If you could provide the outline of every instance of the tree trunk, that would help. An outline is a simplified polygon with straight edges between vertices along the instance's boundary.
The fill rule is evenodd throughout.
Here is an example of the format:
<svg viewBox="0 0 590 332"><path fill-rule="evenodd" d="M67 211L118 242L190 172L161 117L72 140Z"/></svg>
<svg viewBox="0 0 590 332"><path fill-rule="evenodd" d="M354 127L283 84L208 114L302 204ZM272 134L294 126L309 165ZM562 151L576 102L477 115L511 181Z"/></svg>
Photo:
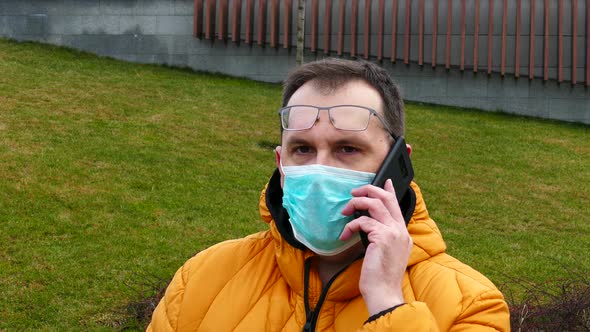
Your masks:
<svg viewBox="0 0 590 332"><path fill-rule="evenodd" d="M298 66L304 63L303 54L304 56L305 38L305 10L306 0L298 0L298 10L297 31L296 54L296 63Z"/></svg>

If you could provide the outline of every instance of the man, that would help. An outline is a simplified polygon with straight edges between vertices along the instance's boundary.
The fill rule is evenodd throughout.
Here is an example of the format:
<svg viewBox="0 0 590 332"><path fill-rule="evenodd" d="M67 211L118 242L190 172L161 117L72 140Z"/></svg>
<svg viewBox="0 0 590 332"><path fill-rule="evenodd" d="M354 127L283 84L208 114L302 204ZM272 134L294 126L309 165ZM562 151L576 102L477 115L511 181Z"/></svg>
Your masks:
<svg viewBox="0 0 590 332"><path fill-rule="evenodd" d="M446 247L435 223L430 219L418 186L414 182L399 205L390 179L382 189L369 184L392 145L404 132L403 104L398 89L385 70L372 63L327 58L298 67L286 78L281 111L282 143L276 150L277 169L261 195L259 206L262 218L271 225L268 231L213 246L190 259L175 275L155 312L148 330L161 331L451 331L509 331L509 312L502 295L485 277L445 253ZM364 232L368 238L367 247L360 241L359 232ZM355 218L354 211L367 211L368 215ZM404 215L408 216L409 222L406 227Z"/></svg>

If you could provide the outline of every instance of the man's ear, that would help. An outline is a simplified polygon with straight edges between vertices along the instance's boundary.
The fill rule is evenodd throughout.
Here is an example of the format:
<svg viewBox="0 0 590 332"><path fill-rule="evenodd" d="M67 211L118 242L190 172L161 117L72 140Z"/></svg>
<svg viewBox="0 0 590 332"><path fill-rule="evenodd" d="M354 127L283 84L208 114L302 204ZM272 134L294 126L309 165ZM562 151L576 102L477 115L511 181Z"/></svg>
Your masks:
<svg viewBox="0 0 590 332"><path fill-rule="evenodd" d="M280 165L281 159L281 146L276 146L275 151L275 155L277 169L278 167L281 172L282 172Z"/></svg>
<svg viewBox="0 0 590 332"><path fill-rule="evenodd" d="M281 188L283 188L284 182L284 176L281 165L281 151L282 147L281 146L277 146L275 149L275 153L276 163L278 169L280 173L280 178Z"/></svg>
<svg viewBox="0 0 590 332"><path fill-rule="evenodd" d="M407 144L406 144L408 155L411 155L412 151L412 149L411 145Z"/></svg>

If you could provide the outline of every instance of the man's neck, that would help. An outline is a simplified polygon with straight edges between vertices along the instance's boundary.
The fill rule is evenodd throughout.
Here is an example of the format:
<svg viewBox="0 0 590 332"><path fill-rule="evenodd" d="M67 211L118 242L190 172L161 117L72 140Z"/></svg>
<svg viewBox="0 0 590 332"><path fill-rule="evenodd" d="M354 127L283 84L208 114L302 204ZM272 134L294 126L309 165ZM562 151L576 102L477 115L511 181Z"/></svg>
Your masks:
<svg viewBox="0 0 590 332"><path fill-rule="evenodd" d="M330 279L331 279L339 272L358 258L362 253L364 249L361 243L358 244L342 253L335 256L318 256L318 273L322 282L322 285L326 285Z"/></svg>

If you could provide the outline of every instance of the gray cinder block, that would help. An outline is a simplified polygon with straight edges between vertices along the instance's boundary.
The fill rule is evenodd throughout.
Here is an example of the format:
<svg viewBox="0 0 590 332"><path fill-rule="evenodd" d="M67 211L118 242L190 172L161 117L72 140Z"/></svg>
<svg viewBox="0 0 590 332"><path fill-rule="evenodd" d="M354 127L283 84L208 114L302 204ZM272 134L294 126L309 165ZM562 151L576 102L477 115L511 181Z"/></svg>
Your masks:
<svg viewBox="0 0 590 332"><path fill-rule="evenodd" d="M171 54L173 49L174 43L173 36L157 35L144 35L135 37L137 40L137 54Z"/></svg>
<svg viewBox="0 0 590 332"><path fill-rule="evenodd" d="M517 79L513 76L501 78L502 77L491 76L488 81L487 92L487 97L496 98L529 98L529 94L530 86L528 79L524 78Z"/></svg>
<svg viewBox="0 0 590 332"><path fill-rule="evenodd" d="M53 7L48 10L48 13L52 15L101 15L100 4L101 0L53 0ZM39 1L43 3L43 0Z"/></svg>
<svg viewBox="0 0 590 332"><path fill-rule="evenodd" d="M105 15L131 15L136 13L138 6L139 0L123 0L125 1L117 0L100 0L99 4L99 10L100 14Z"/></svg>
<svg viewBox="0 0 590 332"><path fill-rule="evenodd" d="M190 0L175 0L174 3L174 15L193 15L194 9L194 1Z"/></svg>
<svg viewBox="0 0 590 332"><path fill-rule="evenodd" d="M549 115L548 113L549 118L568 121L579 122L584 122L588 120L587 110L588 106L588 101L586 100L574 99L556 98L552 98L548 100Z"/></svg>
<svg viewBox="0 0 590 332"><path fill-rule="evenodd" d="M26 15L31 14L33 9L33 5L30 1L12 0L2 0L0 3L0 15L8 15L6 16L15 15Z"/></svg>
<svg viewBox="0 0 590 332"><path fill-rule="evenodd" d="M156 16L142 16L128 15L120 16L119 23L120 34L152 35L156 34Z"/></svg>
<svg viewBox="0 0 590 332"><path fill-rule="evenodd" d="M47 14L34 14L26 16L26 25L24 34L33 35L46 35L48 31L47 30Z"/></svg>
<svg viewBox="0 0 590 332"><path fill-rule="evenodd" d="M156 16L156 33L164 35L192 35L193 31L193 20L192 16Z"/></svg>
<svg viewBox="0 0 590 332"><path fill-rule="evenodd" d="M48 34L73 35L79 35L83 33L82 16L64 15L52 15L48 17Z"/></svg>
<svg viewBox="0 0 590 332"><path fill-rule="evenodd" d="M118 35L108 36L108 43L106 46L110 49L109 52L113 54L137 54L139 46L141 36L124 34L126 35Z"/></svg>
<svg viewBox="0 0 590 332"><path fill-rule="evenodd" d="M120 16L116 15L85 15L80 17L79 28L82 32L82 34L120 34Z"/></svg>
<svg viewBox="0 0 590 332"><path fill-rule="evenodd" d="M174 15L174 5L175 1L171 0L136 0L136 5L134 9L134 14L139 15Z"/></svg>
<svg viewBox="0 0 590 332"><path fill-rule="evenodd" d="M448 72L447 90L449 97L459 97L463 96L476 97L486 97L489 78L482 75L477 75L471 72L459 72L452 70Z"/></svg>
<svg viewBox="0 0 590 332"><path fill-rule="evenodd" d="M27 30L27 17L23 15L14 15L10 16L6 16L5 21L7 25L5 28L8 37L14 37L20 35L26 34Z"/></svg>

